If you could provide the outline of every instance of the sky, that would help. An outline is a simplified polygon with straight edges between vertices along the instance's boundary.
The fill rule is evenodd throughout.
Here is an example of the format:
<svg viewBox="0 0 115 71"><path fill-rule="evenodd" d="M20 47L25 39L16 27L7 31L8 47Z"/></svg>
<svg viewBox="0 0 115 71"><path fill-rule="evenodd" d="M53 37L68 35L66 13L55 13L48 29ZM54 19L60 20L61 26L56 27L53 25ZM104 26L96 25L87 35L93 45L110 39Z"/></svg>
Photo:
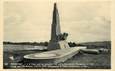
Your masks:
<svg viewBox="0 0 115 71"><path fill-rule="evenodd" d="M65 1L61 2L57 2L57 5L60 17L60 22L62 34L63 32L67 32L69 35L67 41L82 42L87 42L102 41L106 41L111 40L111 22L110 9L111 3L108 1L98 1L90 2L92 1L86 2L70 2ZM12 1L6 2L4 2L4 41L23 42L33 42L49 41L51 36L51 28L52 18L53 6L54 2L49 1L31 2L24 1L20 2Z"/></svg>

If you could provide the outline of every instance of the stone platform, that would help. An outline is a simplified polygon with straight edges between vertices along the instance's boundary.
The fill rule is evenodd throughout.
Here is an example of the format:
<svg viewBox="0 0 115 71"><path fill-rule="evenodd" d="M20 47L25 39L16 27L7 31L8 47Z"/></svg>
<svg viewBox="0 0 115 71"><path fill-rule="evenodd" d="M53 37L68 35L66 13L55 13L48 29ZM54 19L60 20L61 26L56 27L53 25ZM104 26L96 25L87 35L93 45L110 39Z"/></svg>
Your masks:
<svg viewBox="0 0 115 71"><path fill-rule="evenodd" d="M56 50L48 51L40 53L30 54L24 56L24 59L29 62L29 61L32 62L45 63L50 63L48 62L53 63L55 64L56 62L56 64L62 62L63 62L70 58L78 53L79 53L80 49L87 49L84 47L74 47L72 48L58 49Z"/></svg>

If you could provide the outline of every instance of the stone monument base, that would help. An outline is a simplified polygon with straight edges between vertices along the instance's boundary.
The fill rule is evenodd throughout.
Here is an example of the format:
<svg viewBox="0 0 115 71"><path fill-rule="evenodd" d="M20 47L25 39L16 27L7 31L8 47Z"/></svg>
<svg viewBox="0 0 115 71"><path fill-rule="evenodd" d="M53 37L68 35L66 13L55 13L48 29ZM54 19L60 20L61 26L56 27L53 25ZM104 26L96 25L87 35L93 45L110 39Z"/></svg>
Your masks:
<svg viewBox="0 0 115 71"><path fill-rule="evenodd" d="M24 56L25 62L27 62L28 64L28 62L32 63L36 62L37 63L52 63L56 64L62 62L63 62L70 58L78 53L79 53L80 49L87 49L84 47L74 47L72 48L67 48L61 49L50 51L39 53L32 54L26 55Z"/></svg>
<svg viewBox="0 0 115 71"><path fill-rule="evenodd" d="M54 50L59 49L70 48L67 41L63 40L62 41L54 42L50 42L48 46L48 50Z"/></svg>

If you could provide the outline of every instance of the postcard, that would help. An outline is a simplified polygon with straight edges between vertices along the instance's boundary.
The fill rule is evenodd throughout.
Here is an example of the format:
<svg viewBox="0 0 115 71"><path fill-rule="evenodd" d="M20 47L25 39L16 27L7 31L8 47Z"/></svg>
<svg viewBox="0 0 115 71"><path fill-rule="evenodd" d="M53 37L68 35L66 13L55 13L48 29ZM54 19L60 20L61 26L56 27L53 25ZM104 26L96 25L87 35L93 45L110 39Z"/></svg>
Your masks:
<svg viewBox="0 0 115 71"><path fill-rule="evenodd" d="M114 33L112 33L112 6L113 2L109 0L102 0L100 1L96 0L90 1L92 0L83 1L67 0L54 0L56 1L50 0L28 0L30 1L22 0L21 1L15 0L6 0L2 2L2 18L3 22L2 27L2 35L3 33L1 47L3 51L2 52L3 64L2 68L5 70L6 69L34 69L38 70L45 69L45 70L50 69L55 69L53 70L61 69L65 70L70 69L76 70L89 69L98 70L96 69L107 70L112 70L112 65L114 61L112 61L113 57L112 53L113 49L112 47L113 47L112 43L114 38L112 37Z"/></svg>

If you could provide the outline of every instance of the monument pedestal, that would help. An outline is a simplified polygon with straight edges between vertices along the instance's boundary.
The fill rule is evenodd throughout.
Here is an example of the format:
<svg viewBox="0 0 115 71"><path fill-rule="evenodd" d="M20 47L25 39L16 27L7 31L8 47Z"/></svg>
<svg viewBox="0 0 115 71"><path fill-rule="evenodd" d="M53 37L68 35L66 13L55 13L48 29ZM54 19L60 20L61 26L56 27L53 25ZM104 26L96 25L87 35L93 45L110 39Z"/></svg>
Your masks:
<svg viewBox="0 0 115 71"><path fill-rule="evenodd" d="M48 50L54 50L59 49L70 48L67 41L63 40L62 41L54 42L50 42L48 46Z"/></svg>
<svg viewBox="0 0 115 71"><path fill-rule="evenodd" d="M53 50L60 49L60 47L59 42L50 42L48 45L48 50Z"/></svg>

